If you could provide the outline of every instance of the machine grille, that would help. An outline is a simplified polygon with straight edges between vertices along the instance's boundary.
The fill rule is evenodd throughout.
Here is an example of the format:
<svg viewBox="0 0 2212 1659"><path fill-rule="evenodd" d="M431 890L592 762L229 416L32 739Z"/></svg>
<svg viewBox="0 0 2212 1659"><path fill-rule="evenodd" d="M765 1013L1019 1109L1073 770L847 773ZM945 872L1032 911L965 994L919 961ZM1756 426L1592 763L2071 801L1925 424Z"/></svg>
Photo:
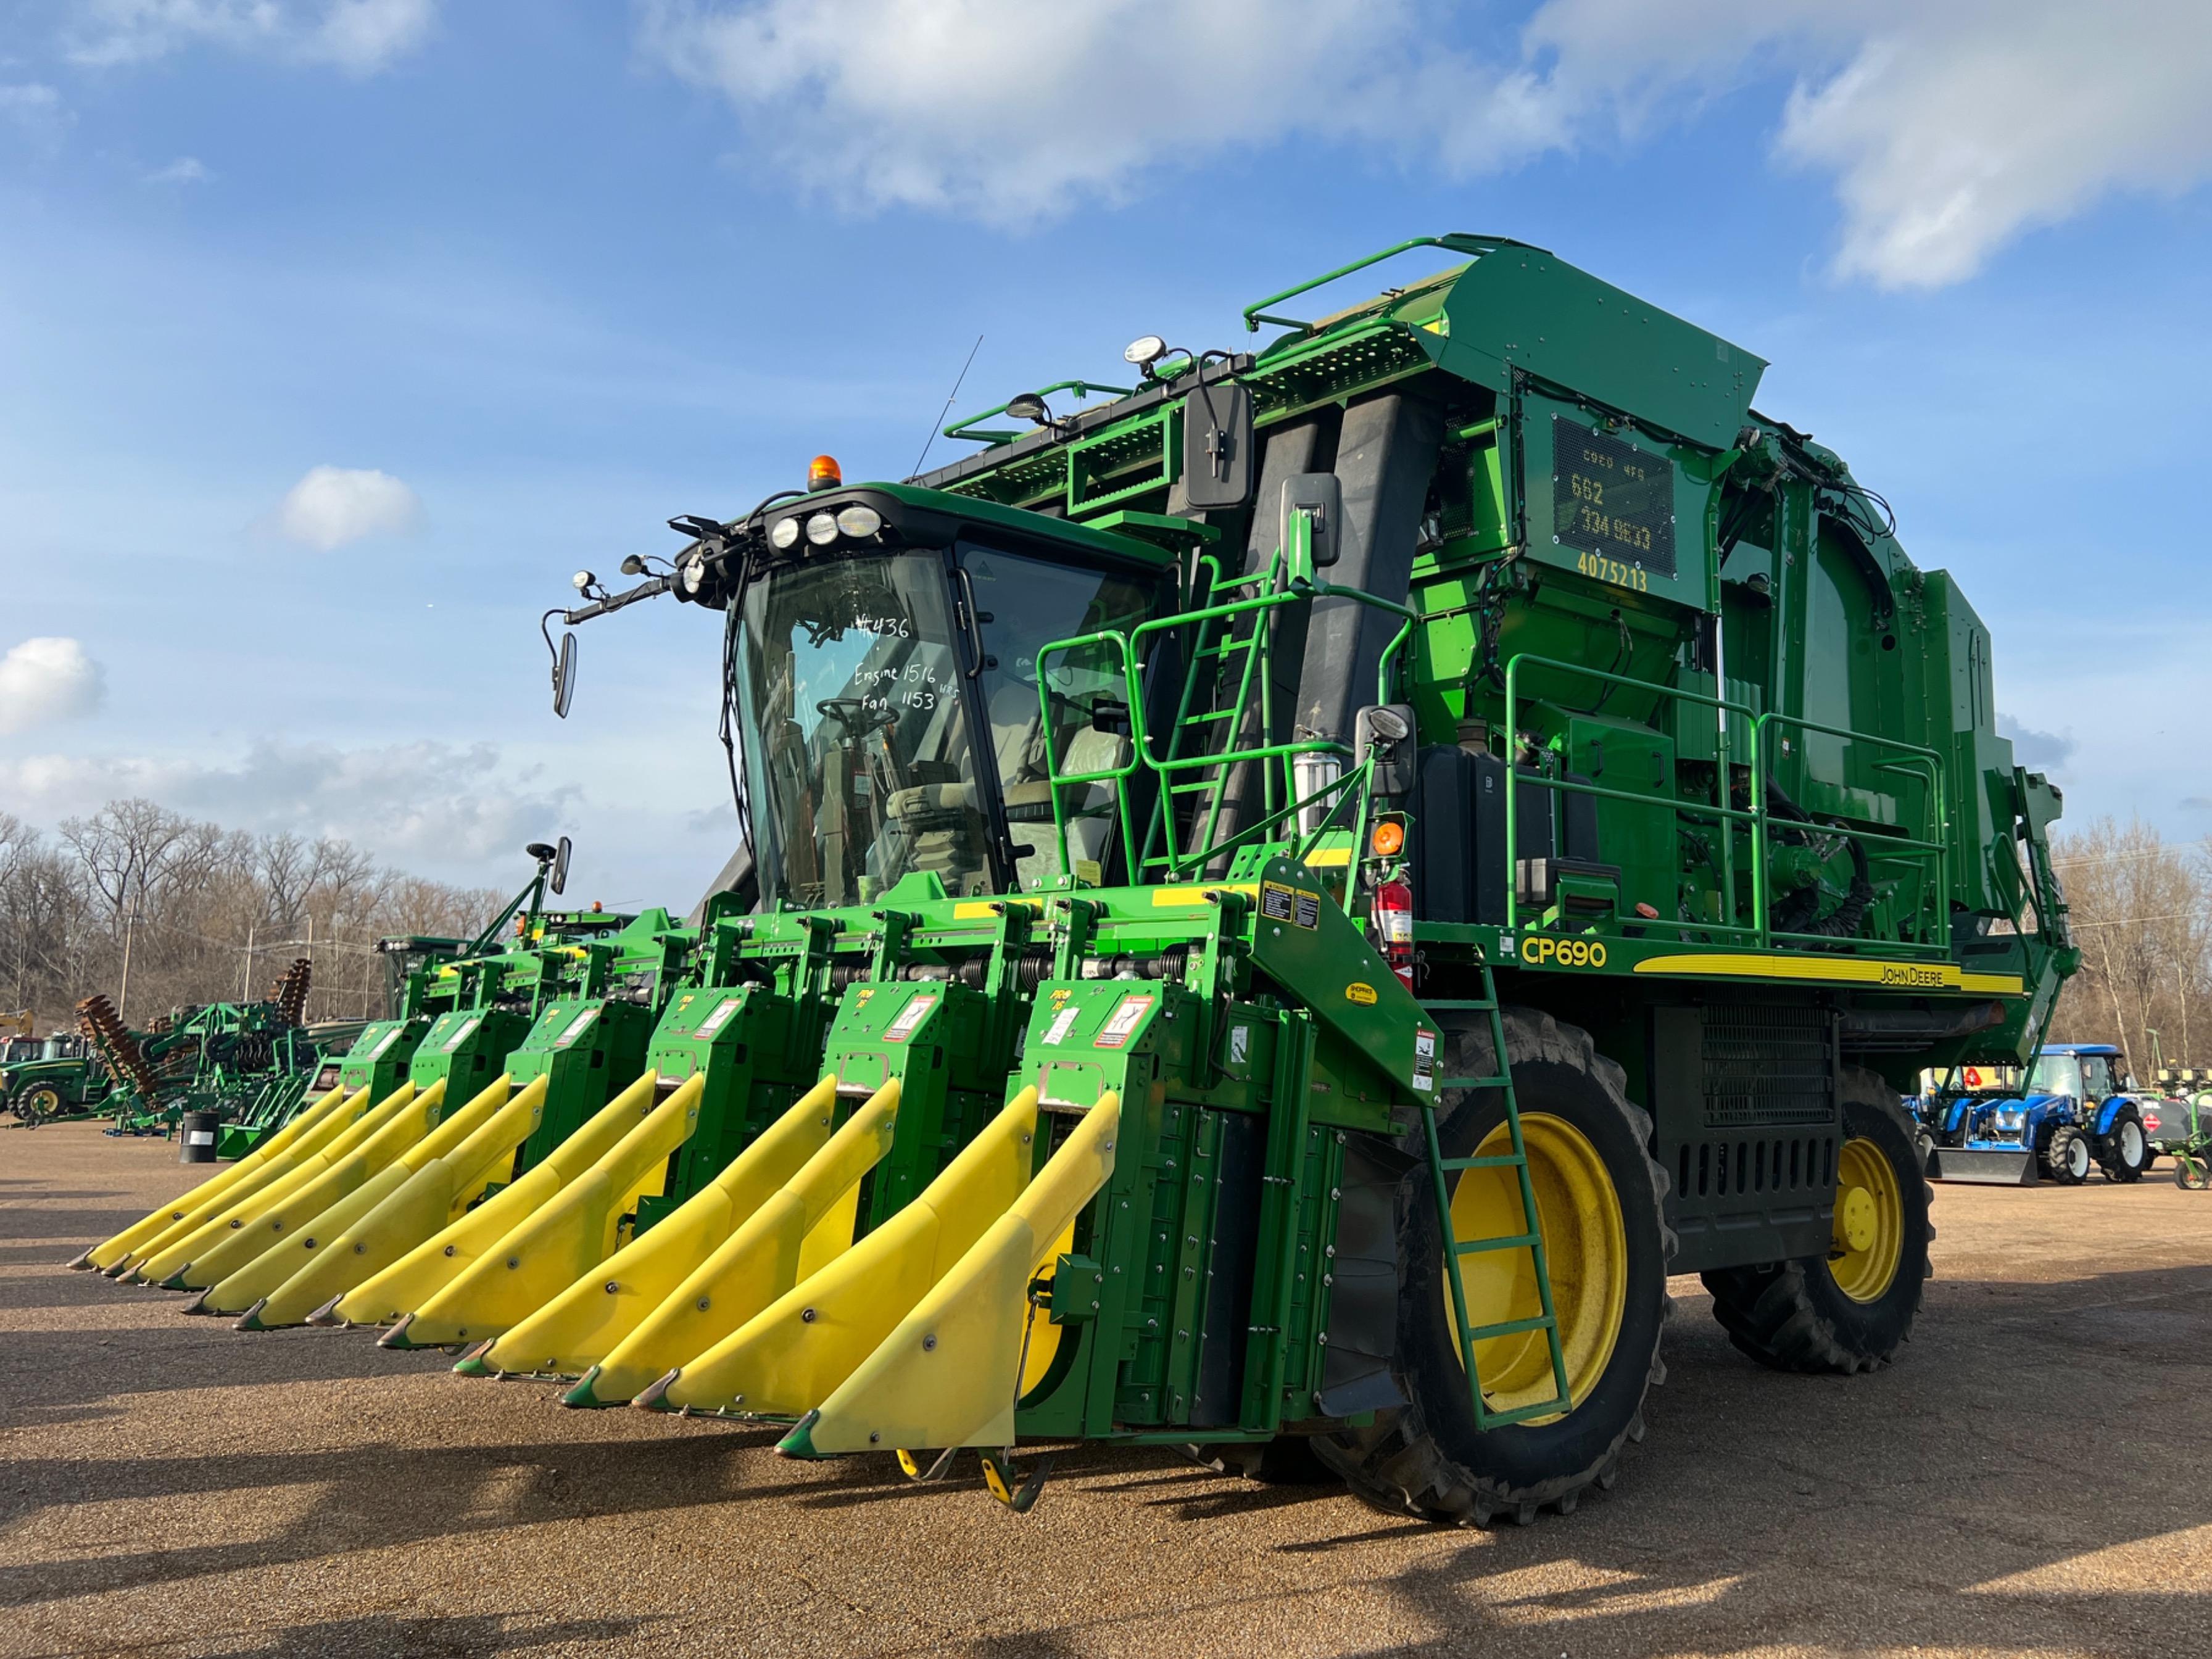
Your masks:
<svg viewBox="0 0 2212 1659"><path fill-rule="evenodd" d="M1832 1017L1821 1009L1741 1006L1707 1008L1704 1020L1705 1124L1708 1128L1829 1124L1835 1122L1833 1025Z"/></svg>

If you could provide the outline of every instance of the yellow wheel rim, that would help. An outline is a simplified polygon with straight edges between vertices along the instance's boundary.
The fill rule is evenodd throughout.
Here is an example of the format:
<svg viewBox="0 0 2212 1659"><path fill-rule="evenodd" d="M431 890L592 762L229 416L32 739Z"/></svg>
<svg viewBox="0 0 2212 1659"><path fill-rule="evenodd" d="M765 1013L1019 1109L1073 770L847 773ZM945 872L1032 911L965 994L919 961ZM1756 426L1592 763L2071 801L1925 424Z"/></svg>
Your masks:
<svg viewBox="0 0 2212 1659"><path fill-rule="evenodd" d="M58 1111L61 1104L61 1098L57 1090L48 1086L35 1090L29 1096L27 1104L31 1114L40 1115L50 1115Z"/></svg>
<svg viewBox="0 0 2212 1659"><path fill-rule="evenodd" d="M1611 1361L1622 1328L1627 1294L1626 1231L1617 1188L1600 1152L1578 1128L1555 1115L1528 1113L1521 1120L1565 1360L1570 1402L1579 1405L1594 1389ZM1486 1404L1504 1412L1549 1400L1557 1393L1545 1334L1539 1330L1479 1340L1475 1358ZM1531 1251L1524 1249L1483 1252L1460 1258L1468 1321L1475 1326L1536 1317L1541 1313ZM1455 1243L1518 1235L1523 1225L1518 1181L1513 1169L1465 1170L1452 1194L1451 1215ZM1502 1122L1475 1151L1480 1157L1510 1153L1510 1134ZM1446 1281L1439 1289L1455 1350L1466 1363Z"/></svg>
<svg viewBox="0 0 2212 1659"><path fill-rule="evenodd" d="M1893 1285L1903 1255L1904 1211L1899 1185L1893 1165L1875 1141L1856 1137L1844 1142L1838 1161L1838 1188L1828 1267L1838 1288L1853 1301L1868 1304L1879 1299Z"/></svg>

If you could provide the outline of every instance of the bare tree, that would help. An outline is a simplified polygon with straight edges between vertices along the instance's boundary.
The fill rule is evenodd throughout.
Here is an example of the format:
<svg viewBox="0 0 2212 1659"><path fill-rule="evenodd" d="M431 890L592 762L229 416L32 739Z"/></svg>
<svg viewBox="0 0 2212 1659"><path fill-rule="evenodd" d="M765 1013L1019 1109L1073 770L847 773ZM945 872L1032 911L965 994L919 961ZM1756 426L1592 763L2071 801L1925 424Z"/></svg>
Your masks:
<svg viewBox="0 0 2212 1659"><path fill-rule="evenodd" d="M2052 857L2069 902L2071 928L2083 951L2082 966L2063 995L2051 1031L2053 1040L2114 1042L2125 1050L2138 1075L2147 1077L2157 1063L2199 1065L2212 1060L2212 845L2174 846L2138 819L2123 826L2106 817L2055 842Z"/></svg>
<svg viewBox="0 0 2212 1659"><path fill-rule="evenodd" d="M377 939L402 933L472 939L495 911L503 894L430 882L381 867L372 854L342 840L282 834L254 837L137 799L112 802L90 817L67 821L51 841L11 815L0 813L0 1006L35 1010L43 1030L63 1026L74 1003L94 990L115 991L126 934L131 942L131 1017L151 1019L164 1010L263 994L313 937L318 977L311 1018L359 1018L380 1009L386 988Z"/></svg>

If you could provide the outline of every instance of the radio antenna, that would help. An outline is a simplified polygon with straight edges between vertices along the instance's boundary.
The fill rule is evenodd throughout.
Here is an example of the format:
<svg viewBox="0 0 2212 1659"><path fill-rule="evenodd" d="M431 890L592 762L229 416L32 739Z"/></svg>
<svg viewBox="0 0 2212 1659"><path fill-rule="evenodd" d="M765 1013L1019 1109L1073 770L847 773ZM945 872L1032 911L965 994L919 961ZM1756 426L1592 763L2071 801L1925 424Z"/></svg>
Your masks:
<svg viewBox="0 0 2212 1659"><path fill-rule="evenodd" d="M952 405L984 338L980 331L977 339L971 349L939 416L930 428L923 447L909 477L918 477L921 471L922 464L939 432L944 419Z"/></svg>

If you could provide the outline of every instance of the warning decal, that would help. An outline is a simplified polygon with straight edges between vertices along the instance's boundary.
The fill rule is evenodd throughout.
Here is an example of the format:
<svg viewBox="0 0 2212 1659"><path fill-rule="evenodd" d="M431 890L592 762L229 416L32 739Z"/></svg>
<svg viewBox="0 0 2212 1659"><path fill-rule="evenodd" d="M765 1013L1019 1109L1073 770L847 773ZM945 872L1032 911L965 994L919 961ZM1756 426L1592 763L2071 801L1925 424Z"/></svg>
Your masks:
<svg viewBox="0 0 2212 1659"><path fill-rule="evenodd" d="M696 1035L700 1037L712 1037L741 1005L742 998L729 997L721 1000L713 1012L697 1026Z"/></svg>
<svg viewBox="0 0 2212 1659"><path fill-rule="evenodd" d="M1270 881L1261 884L1261 909L1262 916L1272 921L1286 921L1303 929L1317 928L1322 896L1318 892Z"/></svg>
<svg viewBox="0 0 2212 1659"><path fill-rule="evenodd" d="M597 1018L599 1009L593 1007L586 1010L575 1017L556 1042L556 1047L564 1048L571 1045Z"/></svg>
<svg viewBox="0 0 2212 1659"><path fill-rule="evenodd" d="M1422 1092L1432 1092L1437 1042L1436 1033L1425 1030L1416 1030L1414 1060L1412 1083L1414 1090Z"/></svg>
<svg viewBox="0 0 2212 1659"><path fill-rule="evenodd" d="M1063 1042L1080 1012L1079 1006L1071 1005L1061 1008L1056 1012L1043 1037L1043 1042L1047 1045L1056 1046Z"/></svg>
<svg viewBox="0 0 2212 1659"><path fill-rule="evenodd" d="M925 994L911 998L884 1033L884 1042L904 1042L908 1039L936 1005L939 999L934 994Z"/></svg>
<svg viewBox="0 0 2212 1659"><path fill-rule="evenodd" d="M1152 995L1132 995L1123 998L1093 1042L1093 1048L1116 1048L1124 1047L1156 1000Z"/></svg>

